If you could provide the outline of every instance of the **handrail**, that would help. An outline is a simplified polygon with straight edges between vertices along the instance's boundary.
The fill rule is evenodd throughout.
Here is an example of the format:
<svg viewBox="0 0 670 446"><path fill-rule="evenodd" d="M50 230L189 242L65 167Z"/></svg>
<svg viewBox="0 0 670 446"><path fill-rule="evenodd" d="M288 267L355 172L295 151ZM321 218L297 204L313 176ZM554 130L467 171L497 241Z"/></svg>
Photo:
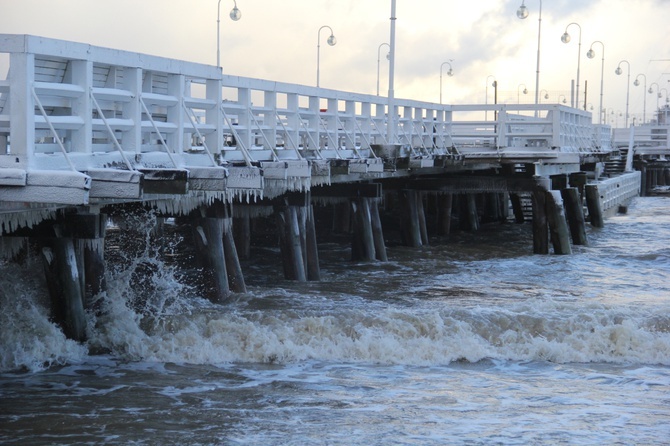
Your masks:
<svg viewBox="0 0 670 446"><path fill-rule="evenodd" d="M310 141L314 144L315 148L315 151L320 159L324 160L325 159L321 153L320 149L320 145L314 140L310 133L308 128L306 128L302 118L300 116L298 120L300 125L300 126L305 129L305 133L306 133Z"/></svg>
<svg viewBox="0 0 670 446"><path fill-rule="evenodd" d="M93 93L92 87L90 91L90 96L94 105L95 105L97 111L108 131L112 139L114 145L120 154L123 160L127 167L130 171L134 170L134 169L127 158L115 135L113 130L109 124L102 110Z"/></svg>
<svg viewBox="0 0 670 446"><path fill-rule="evenodd" d="M346 138L348 138L352 145L354 151L360 160L361 157L360 153L356 147L356 142L354 138L353 140L345 128L344 124L339 117L340 116L336 116L337 122L341 125Z"/></svg>
<svg viewBox="0 0 670 446"><path fill-rule="evenodd" d="M46 112L37 95L34 87L30 90L32 91L32 95L39 109L51 131L58 144L69 166L72 171L77 171L68 154L59 136L49 118Z"/></svg>
<svg viewBox="0 0 670 446"><path fill-rule="evenodd" d="M219 110L222 114L224 119L229 127L235 138L238 145L237 147L241 148L242 153L246 163L247 167L252 167L251 159L250 155L242 140L239 136L239 133L235 130L233 125L231 121L224 110L223 103L220 103Z"/></svg>
<svg viewBox="0 0 670 446"><path fill-rule="evenodd" d="M252 110L248 108L247 112L252 119L256 126L260 132L265 142L268 146L272 153L275 162L279 160L278 155L276 151L276 140L274 144L271 144L261 127Z"/></svg>
<svg viewBox="0 0 670 446"><path fill-rule="evenodd" d="M284 131L284 134L287 136L291 143L295 152L298 157L298 159L304 159L304 158L298 149L298 144L294 141L283 122L277 110L275 110L275 116L282 127Z"/></svg>
<svg viewBox="0 0 670 446"><path fill-rule="evenodd" d="M218 167L218 166L206 143L204 138L197 127L194 117L190 114L194 112L186 106L182 100L182 105L196 133L200 139L207 154L213 166Z"/></svg>
<svg viewBox="0 0 670 446"><path fill-rule="evenodd" d="M156 132L161 143L165 148L167 154L171 161L175 167L179 167L174 158L172 154L159 129L146 105L140 96L138 99L142 107L143 108Z"/></svg>

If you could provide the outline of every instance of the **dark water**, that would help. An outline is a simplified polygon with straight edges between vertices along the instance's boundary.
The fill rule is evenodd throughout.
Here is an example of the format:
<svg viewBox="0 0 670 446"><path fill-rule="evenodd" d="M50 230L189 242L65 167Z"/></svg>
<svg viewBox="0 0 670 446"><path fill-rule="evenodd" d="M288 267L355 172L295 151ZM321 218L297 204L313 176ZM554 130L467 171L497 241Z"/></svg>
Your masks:
<svg viewBox="0 0 670 446"><path fill-rule="evenodd" d="M259 262L247 274L250 292L224 308L195 297L174 268L150 257L141 260L158 265L151 279L152 296L138 304L128 270L113 272L102 316L89 315L90 341L83 347L65 339L48 319L42 283L26 282L30 266L3 265L0 296L0 443L11 444L449 444L670 444L670 198L638 198L625 214L607 220L605 229L589 231L589 247L575 247L573 256L530 256L529 224L486 227L476 234L459 234L419 250L396 247L389 249L390 262L365 264L347 262L347 248L336 244L322 245L322 282L301 284L284 281L276 269L277 250L270 248L255 253L269 262ZM107 353L90 356L89 349Z"/></svg>

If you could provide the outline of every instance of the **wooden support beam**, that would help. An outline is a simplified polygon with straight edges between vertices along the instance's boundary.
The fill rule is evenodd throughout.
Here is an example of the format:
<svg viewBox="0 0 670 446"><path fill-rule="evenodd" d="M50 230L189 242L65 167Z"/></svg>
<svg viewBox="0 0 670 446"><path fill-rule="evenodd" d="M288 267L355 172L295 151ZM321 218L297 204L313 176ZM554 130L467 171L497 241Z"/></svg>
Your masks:
<svg viewBox="0 0 670 446"><path fill-rule="evenodd" d="M404 189L399 192L399 196L401 211L400 220L401 218L401 237L405 245L411 247L422 247L422 241L417 205L417 196L415 192L416 191Z"/></svg>
<svg viewBox="0 0 670 446"><path fill-rule="evenodd" d="M234 239L233 223L231 203L224 204L223 233L222 238L229 289L233 292L238 293L246 293L246 286Z"/></svg>
<svg viewBox="0 0 670 446"><path fill-rule="evenodd" d="M585 185L585 193L588 212L590 224L594 227L600 228L604 227L604 219L602 211L598 186L594 184Z"/></svg>
<svg viewBox="0 0 670 446"><path fill-rule="evenodd" d="M43 247L41 254L45 273L52 304L52 315L61 326L65 335L69 338L78 341L84 341L86 337L86 324L83 301L84 297L81 278L79 273L80 269L77 260L77 255L74 244L73 239L68 237L57 237L49 241L48 246Z"/></svg>
<svg viewBox="0 0 670 446"><path fill-rule="evenodd" d="M352 248L351 252L353 261L371 261L376 259L376 253L372 226L371 215L368 198L361 197L352 201L351 205L353 214L354 228L352 239Z"/></svg>
<svg viewBox="0 0 670 446"><path fill-rule="evenodd" d="M223 202L216 201L208 208L202 207L191 214L191 224L196 251L196 255L203 270L203 282L206 296L214 302L220 303L226 301L230 295L230 290L226 265L223 241L224 231L224 217Z"/></svg>
<svg viewBox="0 0 670 446"><path fill-rule="evenodd" d="M449 193L441 193L437 195L437 210L438 214L437 223L437 234L441 236L448 235L451 231L451 221L453 201L453 194Z"/></svg>
<svg viewBox="0 0 670 446"><path fill-rule="evenodd" d="M575 187L562 189L561 194L563 200L566 216L568 223L573 244L578 245L588 245L585 227L585 220L579 190Z"/></svg>
<svg viewBox="0 0 670 446"><path fill-rule="evenodd" d="M546 195L544 190L539 189L532 192L531 194L533 209L533 217L532 221L533 233L533 254L549 254L549 248L548 225L546 210Z"/></svg>
<svg viewBox="0 0 670 446"><path fill-rule="evenodd" d="M321 276L320 271L318 249L313 205L310 205L305 208L306 216L306 249L307 271L307 279L310 281L320 281Z"/></svg>
<svg viewBox="0 0 670 446"><path fill-rule="evenodd" d="M468 230L473 231L479 230L479 220L477 208L476 203L476 194L470 193L465 194L465 208L466 212L465 216L467 220L467 224Z"/></svg>
<svg viewBox="0 0 670 446"><path fill-rule="evenodd" d="M374 241L375 255L376 259L384 262L388 261L387 253L385 244L383 231L379 211L379 199L370 199L369 203L372 229Z"/></svg>
<svg viewBox="0 0 670 446"><path fill-rule="evenodd" d="M550 237L555 254L572 254L568 226L566 221L561 192L553 191L546 191L546 200L547 218L549 225Z"/></svg>
<svg viewBox="0 0 670 446"><path fill-rule="evenodd" d="M513 213L515 218L515 222L518 224L523 224L525 221L525 216L523 210L522 201L520 195L517 193L510 193L510 199Z"/></svg>

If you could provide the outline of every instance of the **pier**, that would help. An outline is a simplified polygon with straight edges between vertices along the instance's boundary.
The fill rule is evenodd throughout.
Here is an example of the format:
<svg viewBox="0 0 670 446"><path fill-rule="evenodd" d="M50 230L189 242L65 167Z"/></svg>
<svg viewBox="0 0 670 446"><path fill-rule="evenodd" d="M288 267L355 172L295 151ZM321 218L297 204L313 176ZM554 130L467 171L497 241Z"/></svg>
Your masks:
<svg viewBox="0 0 670 446"><path fill-rule="evenodd" d="M9 260L28 248L37 249L42 259L55 314L69 338L85 340L84 312L92 295L104 288L106 230L112 223L124 231L124 215L154 212L159 221L175 219L190 226L192 240L209 298L218 303L246 289L240 258L247 256L256 218L272 219L286 279L304 281L320 279L317 237L319 214L326 212L333 227L351 235L352 260L387 261L383 222L394 220L405 245L418 248L429 243L429 227L441 236L450 233L454 221L464 230L476 231L482 223L506 221L531 222L534 254L570 254L572 245L586 245L585 225L602 226L605 218L645 191L647 182L669 178L650 173L668 152L668 137L656 132L653 146L642 147L632 136L626 147L614 145L610 127L592 124L592 113L558 104L519 105L503 104L444 105L395 97L392 107L384 97L229 75L212 66L27 35L0 35L0 53L8 55L9 72L0 82L0 252Z"/></svg>

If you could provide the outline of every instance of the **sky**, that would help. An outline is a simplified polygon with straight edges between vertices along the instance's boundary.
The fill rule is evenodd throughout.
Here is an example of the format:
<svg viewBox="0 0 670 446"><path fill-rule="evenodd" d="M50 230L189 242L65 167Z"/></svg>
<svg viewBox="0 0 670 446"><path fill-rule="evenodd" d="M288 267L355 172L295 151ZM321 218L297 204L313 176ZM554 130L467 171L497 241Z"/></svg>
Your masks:
<svg viewBox="0 0 670 446"><path fill-rule="evenodd" d="M587 82L587 107L597 116L600 99L601 63L604 48L603 104L610 124L622 126L628 96L630 120L643 118L645 97L647 121L657 106L657 84L663 96L658 103L664 105L670 85L670 0L524 0L530 16L522 21L515 14L523 0L396 0L395 97L439 103L441 86L444 104L493 103L492 79L498 81L498 102L531 103L535 101L539 11L542 4L540 43L540 69L539 86L541 102L570 102L571 81L576 79L578 63L580 70L580 102ZM388 93L387 44L390 40L391 0L235 0L243 16L236 22L228 17L235 1L220 0L220 47L223 73L305 85L316 85L317 47L320 43L320 87L376 95L378 53L381 57L379 81L381 96ZM0 0L0 34L29 34L215 65L217 48L217 0ZM330 31L329 26L338 40L334 47L326 43ZM585 55L594 41L603 42L592 45L597 57L589 59ZM566 27L572 39L567 45L560 41ZM643 93L645 83L653 88L654 94ZM621 60L623 74L614 74ZM630 65L630 85L626 85ZM453 76L446 75L451 65ZM638 77L640 86L632 84Z"/></svg>

